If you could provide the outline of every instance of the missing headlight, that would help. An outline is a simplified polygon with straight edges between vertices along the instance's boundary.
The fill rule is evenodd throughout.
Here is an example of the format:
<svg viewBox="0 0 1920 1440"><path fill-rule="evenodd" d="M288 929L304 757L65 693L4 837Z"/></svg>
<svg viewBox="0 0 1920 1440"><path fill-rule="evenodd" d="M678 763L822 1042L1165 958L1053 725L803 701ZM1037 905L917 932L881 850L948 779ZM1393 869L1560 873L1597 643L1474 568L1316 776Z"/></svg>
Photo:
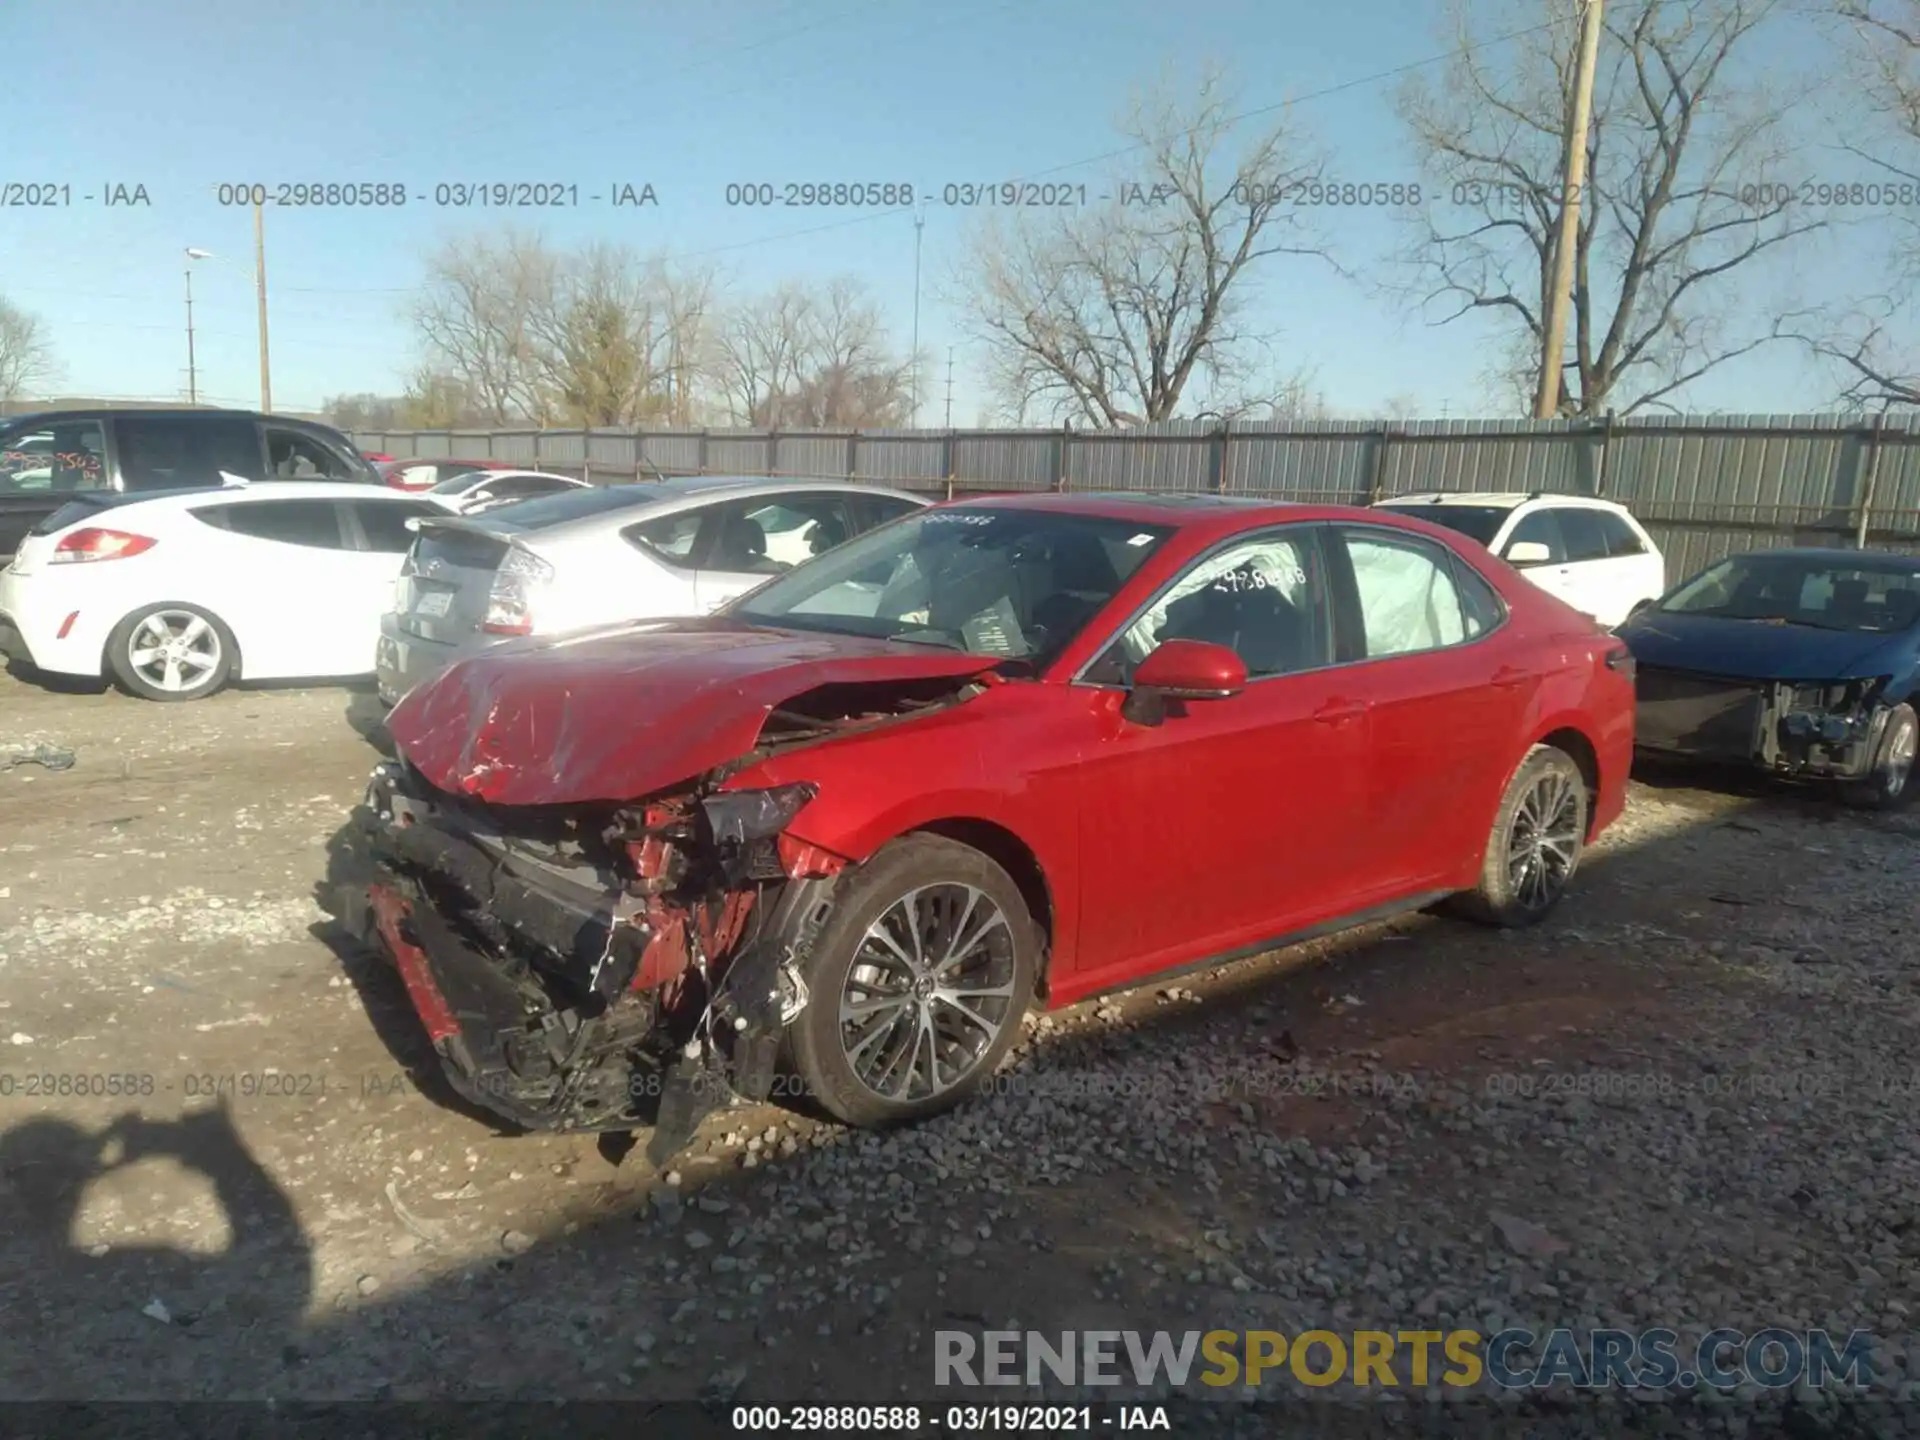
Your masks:
<svg viewBox="0 0 1920 1440"><path fill-rule="evenodd" d="M808 781L764 789L720 793L706 798L702 803L713 843L723 850L774 837L789 825L803 807L817 795L819 788Z"/></svg>

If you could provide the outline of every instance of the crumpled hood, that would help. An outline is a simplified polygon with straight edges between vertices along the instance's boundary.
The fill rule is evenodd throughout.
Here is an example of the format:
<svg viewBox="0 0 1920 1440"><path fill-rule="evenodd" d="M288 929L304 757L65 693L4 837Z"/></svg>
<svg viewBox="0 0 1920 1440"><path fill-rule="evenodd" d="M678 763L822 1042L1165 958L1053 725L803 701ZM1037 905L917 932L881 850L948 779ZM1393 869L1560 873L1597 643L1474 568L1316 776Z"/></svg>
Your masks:
<svg viewBox="0 0 1920 1440"><path fill-rule="evenodd" d="M995 662L982 656L858 637L760 629L720 619L632 623L573 635L512 642L472 655L409 692L390 714L386 725L401 755L437 787L505 806L630 800L688 780L751 751L771 709L823 685L965 677L991 669Z"/></svg>
<svg viewBox="0 0 1920 1440"><path fill-rule="evenodd" d="M1637 617L1617 630L1639 664L1756 680L1838 680L1882 673L1869 662L1897 636L1881 633L1850 632L1709 616L1652 612Z"/></svg>

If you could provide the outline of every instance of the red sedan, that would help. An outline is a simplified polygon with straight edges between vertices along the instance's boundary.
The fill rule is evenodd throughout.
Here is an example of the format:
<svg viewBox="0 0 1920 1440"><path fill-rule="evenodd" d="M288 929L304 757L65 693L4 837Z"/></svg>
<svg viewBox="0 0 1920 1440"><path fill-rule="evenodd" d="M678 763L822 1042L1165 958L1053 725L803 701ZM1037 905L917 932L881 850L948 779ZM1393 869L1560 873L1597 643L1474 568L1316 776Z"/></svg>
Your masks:
<svg viewBox="0 0 1920 1440"><path fill-rule="evenodd" d="M389 460L376 466L386 484L394 488L412 491L424 491L457 475L487 470L519 469L519 462L489 459L412 458Z"/></svg>
<svg viewBox="0 0 1920 1440"><path fill-rule="evenodd" d="M789 570L706 619L646 622L498 647L413 690L388 718L403 761L376 772L366 813L377 869L367 911L459 1089L528 1128L654 1131L653 1157L670 1155L724 1096L809 1095L842 1121L869 1126L944 1111L996 1069L1025 1014L1436 902L1500 926L1537 922L1558 900L1588 843L1621 813L1633 742L1633 667L1624 644L1452 531L1379 511L1211 498L1047 495L957 501L894 522Z"/></svg>

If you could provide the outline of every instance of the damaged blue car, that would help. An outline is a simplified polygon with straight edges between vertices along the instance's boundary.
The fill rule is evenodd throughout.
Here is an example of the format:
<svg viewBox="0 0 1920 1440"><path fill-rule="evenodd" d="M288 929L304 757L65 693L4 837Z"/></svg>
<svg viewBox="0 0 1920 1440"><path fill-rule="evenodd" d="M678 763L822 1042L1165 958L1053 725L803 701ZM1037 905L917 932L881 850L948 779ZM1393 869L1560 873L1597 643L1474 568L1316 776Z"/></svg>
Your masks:
<svg viewBox="0 0 1920 1440"><path fill-rule="evenodd" d="M1755 767L1781 777L1834 784L1845 800L1870 809L1893 809L1912 803L1916 737L1915 688L1920 676L1920 556L1862 550L1798 548L1744 553L1719 561L1632 616L1617 630L1636 662L1636 746L1652 756Z"/></svg>

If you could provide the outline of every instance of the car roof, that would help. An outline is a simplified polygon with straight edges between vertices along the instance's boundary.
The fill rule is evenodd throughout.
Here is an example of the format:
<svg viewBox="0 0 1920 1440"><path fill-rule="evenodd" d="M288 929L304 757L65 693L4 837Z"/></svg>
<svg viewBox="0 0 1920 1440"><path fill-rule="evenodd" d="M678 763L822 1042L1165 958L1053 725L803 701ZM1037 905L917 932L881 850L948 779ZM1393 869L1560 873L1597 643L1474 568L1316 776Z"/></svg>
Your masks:
<svg viewBox="0 0 1920 1440"><path fill-rule="evenodd" d="M254 421L324 430L338 434L345 434L334 426L304 418L256 411L207 407L125 407L106 406L63 410L40 411L0 417L0 425L9 428L19 423L46 424L77 420L161 418L165 419L198 418Z"/></svg>
<svg viewBox="0 0 1920 1440"><path fill-rule="evenodd" d="M1420 492L1386 497L1376 504L1382 507L1401 505L1459 505L1489 508L1513 509L1529 503L1556 504L1573 504L1598 507L1624 512L1627 507L1599 496L1557 491L1500 492L1448 491L1444 492Z"/></svg>

